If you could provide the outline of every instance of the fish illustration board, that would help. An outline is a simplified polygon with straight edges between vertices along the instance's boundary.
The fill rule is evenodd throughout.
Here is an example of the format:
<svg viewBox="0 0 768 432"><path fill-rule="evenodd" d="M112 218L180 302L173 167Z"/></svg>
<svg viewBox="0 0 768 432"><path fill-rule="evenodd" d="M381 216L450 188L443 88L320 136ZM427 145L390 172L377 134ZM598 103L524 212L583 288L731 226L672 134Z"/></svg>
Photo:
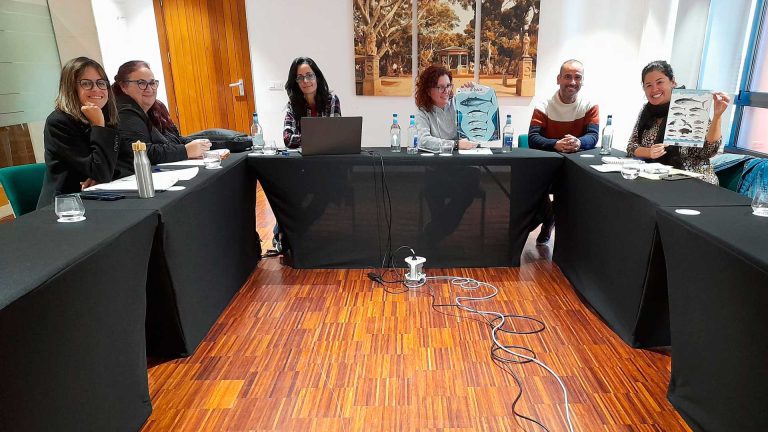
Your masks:
<svg viewBox="0 0 768 432"><path fill-rule="evenodd" d="M472 87L463 87L458 89L454 98L458 119L458 131L459 137L468 139L472 141L484 143L500 139L499 116L499 108L495 90L487 86L476 84Z"/></svg>
<svg viewBox="0 0 768 432"><path fill-rule="evenodd" d="M710 121L710 113L712 105L712 92L707 90L673 89L670 102L670 107L667 119L663 144L692 147L703 147L705 133Z"/></svg>

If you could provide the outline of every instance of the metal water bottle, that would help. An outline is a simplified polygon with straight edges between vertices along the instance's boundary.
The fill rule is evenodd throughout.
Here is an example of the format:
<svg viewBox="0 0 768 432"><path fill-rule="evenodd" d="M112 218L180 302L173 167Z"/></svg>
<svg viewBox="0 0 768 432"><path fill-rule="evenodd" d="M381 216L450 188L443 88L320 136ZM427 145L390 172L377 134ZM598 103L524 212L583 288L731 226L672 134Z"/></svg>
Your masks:
<svg viewBox="0 0 768 432"><path fill-rule="evenodd" d="M146 152L146 144L140 141L135 141L132 145L134 159L133 162L135 175L140 199L141 198L151 198L155 196L155 191L153 183L151 165Z"/></svg>

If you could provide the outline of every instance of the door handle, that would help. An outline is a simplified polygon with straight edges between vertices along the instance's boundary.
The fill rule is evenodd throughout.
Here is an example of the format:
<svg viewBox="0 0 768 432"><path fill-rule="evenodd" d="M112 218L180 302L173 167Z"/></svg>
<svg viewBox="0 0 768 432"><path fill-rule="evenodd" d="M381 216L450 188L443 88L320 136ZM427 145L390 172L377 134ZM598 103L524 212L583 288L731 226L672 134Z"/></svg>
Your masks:
<svg viewBox="0 0 768 432"><path fill-rule="evenodd" d="M245 96L244 86L244 82L242 78L241 78L236 82L228 84L230 88L235 87L237 87L239 91L239 96Z"/></svg>

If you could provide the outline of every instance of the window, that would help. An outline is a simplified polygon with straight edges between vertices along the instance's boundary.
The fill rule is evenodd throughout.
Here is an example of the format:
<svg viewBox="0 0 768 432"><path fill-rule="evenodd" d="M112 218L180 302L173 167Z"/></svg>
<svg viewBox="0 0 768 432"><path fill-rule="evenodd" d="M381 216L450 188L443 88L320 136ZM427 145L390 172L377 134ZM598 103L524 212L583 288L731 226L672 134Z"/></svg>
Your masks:
<svg viewBox="0 0 768 432"><path fill-rule="evenodd" d="M739 152L753 153L763 157L768 156L768 9L764 0L756 0L754 9L754 13L742 70L742 76L736 99L729 149Z"/></svg>

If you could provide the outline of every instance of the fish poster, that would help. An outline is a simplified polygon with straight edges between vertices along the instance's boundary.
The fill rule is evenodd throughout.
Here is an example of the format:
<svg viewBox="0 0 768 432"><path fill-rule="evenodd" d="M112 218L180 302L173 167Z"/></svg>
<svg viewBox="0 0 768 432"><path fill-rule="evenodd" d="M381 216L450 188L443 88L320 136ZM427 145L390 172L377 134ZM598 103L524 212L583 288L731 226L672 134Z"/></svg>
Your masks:
<svg viewBox="0 0 768 432"><path fill-rule="evenodd" d="M475 84L471 87L463 87L458 89L454 98L454 102L458 117L458 129L459 137L468 139L475 142L484 142L500 140L499 121L499 107L495 90L487 86Z"/></svg>
<svg viewBox="0 0 768 432"><path fill-rule="evenodd" d="M670 103L663 144L692 147L703 147L710 120L710 112L712 105L712 92L707 90L673 89Z"/></svg>

